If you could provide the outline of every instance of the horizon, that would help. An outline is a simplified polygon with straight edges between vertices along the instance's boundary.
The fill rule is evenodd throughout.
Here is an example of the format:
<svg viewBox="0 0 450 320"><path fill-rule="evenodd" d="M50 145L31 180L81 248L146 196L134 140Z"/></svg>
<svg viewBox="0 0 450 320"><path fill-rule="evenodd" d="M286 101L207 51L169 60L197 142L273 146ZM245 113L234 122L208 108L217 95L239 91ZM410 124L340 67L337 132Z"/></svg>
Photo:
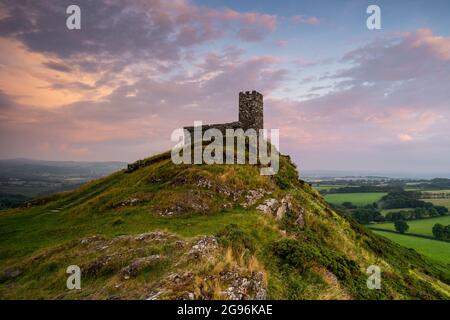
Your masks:
<svg viewBox="0 0 450 320"><path fill-rule="evenodd" d="M440 173L448 177L450 158L450 23L446 14L450 8L449 1L435 1L431 7L427 1L376 1L381 9L381 30L368 30L366 8L372 2L350 0L332 3L320 1L287 1L275 4L270 1L253 2L188 0L143 2L136 0L113 3L106 1L78 1L81 11L81 30L68 30L65 25L66 7L72 2L52 0L24 5L16 1L5 1L0 4L0 117L0 159L47 159L41 161L130 162L168 150L176 144L170 141L171 131L201 120L205 123L221 123L236 120L239 91L257 90L264 95L264 128L280 130L280 151L291 156L301 171L354 171L408 173L420 175Z"/></svg>
<svg viewBox="0 0 450 320"><path fill-rule="evenodd" d="M306 169L298 168L300 172L301 177L307 178L342 178L361 177L365 178L370 177L376 177L394 179L423 179L430 180L436 178L450 179L450 172L424 171L426 172L394 171L386 171L373 169L367 170L363 169L357 170L321 169ZM3 159L0 159L0 161L23 161L46 162L62 162L66 163L70 162L79 163L120 163L126 165L130 163L125 161L117 160L98 160L94 161L78 160L58 160L44 159L22 158L7 158Z"/></svg>

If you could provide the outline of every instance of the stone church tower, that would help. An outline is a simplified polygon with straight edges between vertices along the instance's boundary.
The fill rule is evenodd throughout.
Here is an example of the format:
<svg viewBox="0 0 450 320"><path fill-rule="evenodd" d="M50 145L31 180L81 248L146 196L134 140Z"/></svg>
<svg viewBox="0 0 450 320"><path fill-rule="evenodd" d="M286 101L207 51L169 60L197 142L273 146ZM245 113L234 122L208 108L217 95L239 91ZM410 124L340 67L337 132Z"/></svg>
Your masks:
<svg viewBox="0 0 450 320"><path fill-rule="evenodd" d="M242 129L245 131L249 129L254 129L258 133L260 129L264 129L263 112L263 95L256 91L248 91L244 92L239 92L239 116L238 121L222 124L202 125L202 132L212 128L220 130L224 136L226 133L226 129ZM193 125L189 127L184 127L190 134L192 139L193 137L194 129Z"/></svg>
<svg viewBox="0 0 450 320"><path fill-rule="evenodd" d="M250 92L249 91L245 92L239 92L239 122L241 123L242 129L246 130L252 128L258 132L259 129L263 129L263 95L255 91Z"/></svg>

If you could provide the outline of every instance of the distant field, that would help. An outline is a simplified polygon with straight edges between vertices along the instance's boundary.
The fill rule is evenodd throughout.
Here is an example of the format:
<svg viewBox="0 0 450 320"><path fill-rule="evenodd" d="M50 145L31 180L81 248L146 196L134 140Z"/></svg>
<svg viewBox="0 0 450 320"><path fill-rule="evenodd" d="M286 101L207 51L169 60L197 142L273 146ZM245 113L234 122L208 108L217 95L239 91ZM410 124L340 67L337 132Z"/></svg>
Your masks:
<svg viewBox="0 0 450 320"><path fill-rule="evenodd" d="M412 208L400 208L396 209L385 209L381 210L381 214L384 216L386 216L388 213L393 212L406 211L410 211L414 209Z"/></svg>
<svg viewBox="0 0 450 320"><path fill-rule="evenodd" d="M317 185L313 184L313 188L314 188L319 191L325 190L329 190L338 188L342 187L346 187L346 185Z"/></svg>
<svg viewBox="0 0 450 320"><path fill-rule="evenodd" d="M411 248L424 255L432 259L445 263L450 264L450 243L446 242L427 239L406 235L396 234L387 232L379 231L373 231L373 232L380 235L385 237L399 244L408 248Z"/></svg>
<svg viewBox="0 0 450 320"><path fill-rule="evenodd" d="M428 193L450 193L450 189L442 189L438 190L423 190L423 192Z"/></svg>
<svg viewBox="0 0 450 320"><path fill-rule="evenodd" d="M439 217L433 218L408 221L406 222L409 226L407 233L412 233L430 236L433 236L432 232L432 228L434 224L439 223L443 225L450 225L450 215L448 216ZM395 230L393 223L385 223L381 224L374 224L368 225L369 228L372 227L390 230Z"/></svg>
<svg viewBox="0 0 450 320"><path fill-rule="evenodd" d="M329 194L324 197L327 202L334 204L341 204L344 202L351 202L355 205L362 206L376 202L382 197L387 194L383 192L369 192L367 193L345 193Z"/></svg>
<svg viewBox="0 0 450 320"><path fill-rule="evenodd" d="M450 211L450 199L421 199L424 201L433 203L435 205L440 206L444 206L448 208Z"/></svg>

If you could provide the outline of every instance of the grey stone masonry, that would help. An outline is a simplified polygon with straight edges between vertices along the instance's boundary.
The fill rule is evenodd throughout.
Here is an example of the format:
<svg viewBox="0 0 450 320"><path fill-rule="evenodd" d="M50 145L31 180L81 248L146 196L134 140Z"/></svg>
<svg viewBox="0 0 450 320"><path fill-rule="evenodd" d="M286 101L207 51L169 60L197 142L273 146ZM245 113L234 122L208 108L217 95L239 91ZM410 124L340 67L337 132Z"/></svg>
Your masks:
<svg viewBox="0 0 450 320"><path fill-rule="evenodd" d="M250 92L239 92L239 120L244 130L250 129L254 129L258 132L259 129L263 129L263 95L255 91Z"/></svg>
<svg viewBox="0 0 450 320"><path fill-rule="evenodd" d="M222 124L202 125L202 133L209 129L214 128L220 130L224 136L227 129L242 129L245 131L249 129L253 129L257 131L264 128L263 115L263 95L256 91L248 91L244 92L239 92L239 121L228 123ZM184 129L190 132L191 137L193 137L194 131L195 126L191 126L187 127L184 127Z"/></svg>

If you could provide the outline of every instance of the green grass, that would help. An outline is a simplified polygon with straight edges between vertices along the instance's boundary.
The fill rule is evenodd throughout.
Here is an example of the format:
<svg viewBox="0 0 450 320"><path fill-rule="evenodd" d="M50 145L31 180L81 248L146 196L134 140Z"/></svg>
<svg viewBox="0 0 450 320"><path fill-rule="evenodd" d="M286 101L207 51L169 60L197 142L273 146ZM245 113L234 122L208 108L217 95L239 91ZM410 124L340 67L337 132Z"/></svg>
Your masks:
<svg viewBox="0 0 450 320"><path fill-rule="evenodd" d="M326 201L332 204L341 204L344 202L350 202L358 206L362 206L376 202L382 197L387 194L382 192L369 192L367 193L345 193L329 194L324 196Z"/></svg>
<svg viewBox="0 0 450 320"><path fill-rule="evenodd" d="M437 206L443 206L447 207L450 211L450 199L422 199L423 201L430 202Z"/></svg>
<svg viewBox="0 0 450 320"><path fill-rule="evenodd" d="M137 209L130 214L125 211L121 214L113 213L106 213L91 220L79 219L63 212L54 214L36 214L24 216L20 214L8 217L7 221L1 219L0 229L1 233L0 238L2 245L0 252L0 258L18 258L40 249L59 244L72 239L97 234L109 238L124 234L136 234L158 230L167 230L184 237L189 237L201 234L214 234L229 223L234 223L248 231L252 231L256 226L259 214L238 209L205 215L189 215L181 217L156 217L143 210ZM118 224L114 222L120 219L122 223Z"/></svg>
<svg viewBox="0 0 450 320"><path fill-rule="evenodd" d="M408 248L411 248L424 255L436 261L442 262L450 265L450 243L435 240L420 238L414 236L397 234L393 233L374 230L376 234L383 236L399 244Z"/></svg>
<svg viewBox="0 0 450 320"><path fill-rule="evenodd" d="M448 216L439 217L433 218L408 221L409 228L407 233L411 233L424 235L429 236L433 236L432 231L432 227L437 223L444 225L450 225L450 215ZM373 227L390 230L395 231L394 223L383 223L381 224L373 224L368 226L370 229L371 225Z"/></svg>

